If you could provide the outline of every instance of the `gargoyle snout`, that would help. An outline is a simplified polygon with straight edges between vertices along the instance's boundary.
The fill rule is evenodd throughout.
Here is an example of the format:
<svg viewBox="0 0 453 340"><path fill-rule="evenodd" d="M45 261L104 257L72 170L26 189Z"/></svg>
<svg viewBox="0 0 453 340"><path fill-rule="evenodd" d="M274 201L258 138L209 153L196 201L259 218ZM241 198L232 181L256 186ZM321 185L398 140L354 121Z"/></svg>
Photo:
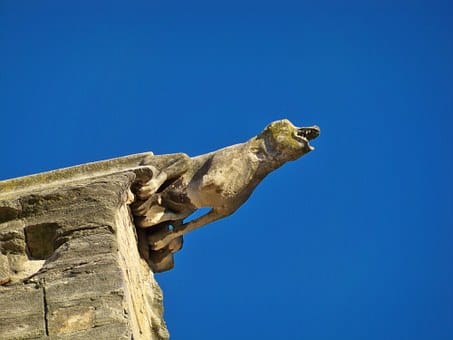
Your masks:
<svg viewBox="0 0 453 340"><path fill-rule="evenodd" d="M308 140L312 140L316 138L320 135L320 128L317 126L316 125L309 127L304 127L296 129L298 130L297 134L302 137L306 138Z"/></svg>

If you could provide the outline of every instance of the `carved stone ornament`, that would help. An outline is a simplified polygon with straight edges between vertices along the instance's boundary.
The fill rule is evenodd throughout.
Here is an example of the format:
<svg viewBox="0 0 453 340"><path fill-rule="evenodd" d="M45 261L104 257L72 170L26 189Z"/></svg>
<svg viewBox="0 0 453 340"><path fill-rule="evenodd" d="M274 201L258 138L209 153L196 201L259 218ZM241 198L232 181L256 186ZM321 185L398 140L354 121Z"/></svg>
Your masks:
<svg viewBox="0 0 453 340"><path fill-rule="evenodd" d="M242 205L265 176L288 161L295 160L314 149L308 143L321 133L317 126L298 128L286 119L270 123L261 133L247 141L196 157L190 157L185 154L155 155L148 152L80 165L32 175L0 181L0 305L7 313L0 314L0 339L70 338L75 339L141 339L166 340L169 336L163 317L162 293L150 270L155 273L171 269L174 265L173 254L182 248L184 234L231 214ZM194 219L189 218L198 208L211 208L206 214Z"/></svg>
<svg viewBox="0 0 453 340"><path fill-rule="evenodd" d="M181 249L184 234L232 214L249 198L255 188L268 174L288 161L295 160L315 149L308 143L320 135L320 129L316 126L297 128L287 118L269 124L261 133L244 143L234 145L212 152L192 158L183 153L155 156L148 165L151 177L144 182L137 182L133 190L137 197L131 205L137 227L142 228L141 235L146 244L141 251L149 256L155 271L164 271L174 266L171 254ZM210 208L209 212L187 223L183 221L198 209L206 207Z"/></svg>
<svg viewBox="0 0 453 340"><path fill-rule="evenodd" d="M190 157L183 153L156 155L149 152L96 162L8 180L0 182L0 200L20 205L20 197L44 190L61 189L102 180L107 180L108 176L123 174L132 178L124 203L130 207L131 218L135 225L139 252L154 272L166 271L174 267L173 254L182 248L184 234L232 214L248 199L255 188L268 174L288 161L295 160L315 149L308 143L320 135L320 129L316 126L296 128L287 118L271 123L258 135L243 143L234 145L196 157ZM0 217L6 220L20 220L23 213L17 212L11 207L0 207L3 211ZM198 209L207 207L211 209L205 214L188 222L184 221ZM6 266L5 258L0 253L0 272L18 272ZM17 278L35 270L31 267L21 275L15 274ZM51 257L55 245L47 245ZM3 279L6 283L10 278L5 274ZM61 233L60 228L54 228L56 234ZM35 252L44 252L46 249L36 249Z"/></svg>

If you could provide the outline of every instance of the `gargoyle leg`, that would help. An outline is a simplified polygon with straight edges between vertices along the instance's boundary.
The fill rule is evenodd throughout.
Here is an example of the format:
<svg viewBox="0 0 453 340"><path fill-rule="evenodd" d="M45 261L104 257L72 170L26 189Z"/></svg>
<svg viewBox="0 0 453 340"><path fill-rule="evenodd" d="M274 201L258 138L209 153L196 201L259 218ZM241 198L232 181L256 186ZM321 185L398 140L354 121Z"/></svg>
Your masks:
<svg viewBox="0 0 453 340"><path fill-rule="evenodd" d="M161 199L160 194L156 194L151 196L145 201L136 201L132 203L131 208L133 211L134 215L139 216L146 216L151 208L151 207L162 204L161 203Z"/></svg>
<svg viewBox="0 0 453 340"><path fill-rule="evenodd" d="M165 156L161 156L162 160L159 161L171 162L162 167L152 166L153 170L153 177L147 182L140 187L137 191L137 195L140 199L144 200L148 198L153 194L157 192L160 187L164 184L166 180L176 178L182 175L186 172L189 167L190 158L186 154L180 153L182 154L177 154Z"/></svg>
<svg viewBox="0 0 453 340"><path fill-rule="evenodd" d="M147 212L145 216L140 216L136 218L136 222L137 226L144 228L149 227L168 221L179 220L184 218L188 215L184 213L178 213L170 211L166 208L162 206L158 205L153 205Z"/></svg>
<svg viewBox="0 0 453 340"><path fill-rule="evenodd" d="M156 174L158 175L153 175L153 177L139 188L137 191L137 196L141 199L143 200L148 198L152 195L155 194L162 184L166 181L168 177L166 173L167 172L157 172L157 170L154 174L158 173Z"/></svg>
<svg viewBox="0 0 453 340"><path fill-rule="evenodd" d="M169 229L164 229L152 234L148 236L148 240L150 244L151 249L156 250L162 249L169 244L172 240L181 236L191 231L222 218L227 216L232 213L226 213L222 211L211 209L208 213L190 222L175 227L173 230Z"/></svg>

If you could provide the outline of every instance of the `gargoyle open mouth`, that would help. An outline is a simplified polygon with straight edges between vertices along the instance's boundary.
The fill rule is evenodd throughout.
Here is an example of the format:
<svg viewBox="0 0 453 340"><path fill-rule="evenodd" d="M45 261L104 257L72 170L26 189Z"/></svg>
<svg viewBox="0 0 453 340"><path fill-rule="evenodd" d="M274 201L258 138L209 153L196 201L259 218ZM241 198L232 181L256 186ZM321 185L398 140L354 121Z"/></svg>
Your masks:
<svg viewBox="0 0 453 340"><path fill-rule="evenodd" d="M315 148L309 145L309 141L314 139L318 137L320 134L320 129L319 127L315 125L316 126L298 128L295 137L299 142L304 143L312 150Z"/></svg>

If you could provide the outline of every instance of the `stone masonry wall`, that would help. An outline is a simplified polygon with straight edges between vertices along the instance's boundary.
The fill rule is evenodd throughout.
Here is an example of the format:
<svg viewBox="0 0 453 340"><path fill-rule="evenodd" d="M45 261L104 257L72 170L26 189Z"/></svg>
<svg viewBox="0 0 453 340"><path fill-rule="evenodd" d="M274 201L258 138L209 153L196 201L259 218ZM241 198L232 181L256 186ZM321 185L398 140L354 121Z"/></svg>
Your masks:
<svg viewBox="0 0 453 340"><path fill-rule="evenodd" d="M0 339L7 339L168 339L168 333L162 315L162 293L153 276L146 261L141 258L138 251L136 231L128 204L132 198L130 189L138 174L132 170L116 166L126 158L117 162L101 165L95 163L90 167L71 168L39 177L0 182L0 307Z"/></svg>

